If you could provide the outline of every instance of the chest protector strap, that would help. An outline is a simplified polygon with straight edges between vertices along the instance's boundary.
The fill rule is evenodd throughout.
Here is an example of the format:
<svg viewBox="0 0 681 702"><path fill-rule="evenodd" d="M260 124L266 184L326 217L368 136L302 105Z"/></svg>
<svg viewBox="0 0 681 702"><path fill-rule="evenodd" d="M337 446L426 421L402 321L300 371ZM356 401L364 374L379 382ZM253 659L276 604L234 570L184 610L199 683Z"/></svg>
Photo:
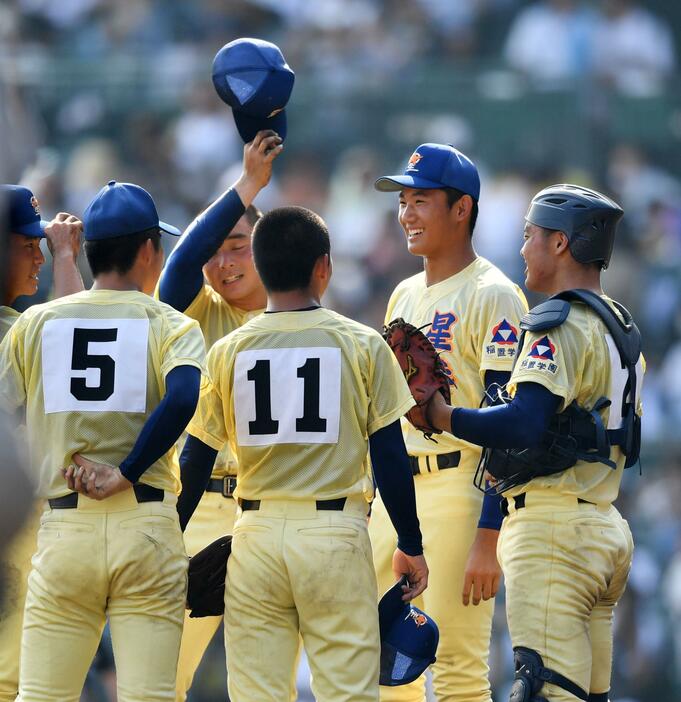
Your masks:
<svg viewBox="0 0 681 702"><path fill-rule="evenodd" d="M525 449L485 449L478 470L480 476L486 470L498 480L494 491L499 493L539 476L559 473L571 467L580 460L593 463L601 462L615 469L616 465L610 458L611 446L619 446L626 457L625 467L631 467L638 459L640 448L640 418L636 413L636 366L641 350L640 333L628 311L618 303L614 303L624 322L604 300L590 291L578 289L561 292L534 308L520 322L522 332L518 348L522 348L526 331L545 331L561 325L567 318L573 300L585 304L596 313L606 326L619 353L621 365L627 372L627 379L621 400L622 424L618 429L607 430L599 413L614 401L601 396L590 411L573 402L562 412L554 416L546 433L537 446Z"/></svg>

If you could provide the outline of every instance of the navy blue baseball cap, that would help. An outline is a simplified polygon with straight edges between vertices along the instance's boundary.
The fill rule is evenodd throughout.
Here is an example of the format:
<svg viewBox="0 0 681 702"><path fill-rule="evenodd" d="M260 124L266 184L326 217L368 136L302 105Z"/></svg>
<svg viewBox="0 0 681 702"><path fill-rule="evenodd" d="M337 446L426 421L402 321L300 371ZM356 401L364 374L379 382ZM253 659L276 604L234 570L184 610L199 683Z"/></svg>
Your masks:
<svg viewBox="0 0 681 702"><path fill-rule="evenodd" d="M402 586L407 583L405 576L384 594L378 606L381 647L379 684L386 686L395 686L407 684L418 678L436 659L436 653L439 640L439 631L435 622L421 610L402 600L403 593Z"/></svg>
<svg viewBox="0 0 681 702"><path fill-rule="evenodd" d="M45 236L44 228L50 223L41 219L38 201L30 189L18 185L4 184L0 186L1 195L8 214L8 227L10 232L38 238Z"/></svg>
<svg viewBox="0 0 681 702"><path fill-rule="evenodd" d="M213 61L212 79L219 97L231 107L238 131L244 142L251 142L259 130L272 129L284 140L287 130L287 117L284 109L292 91L295 75L286 62L280 50L275 44L260 39L242 38L228 43L219 50Z"/></svg>
<svg viewBox="0 0 681 702"><path fill-rule="evenodd" d="M84 240L100 240L135 234L150 229L157 228L175 236L180 236L180 230L173 226L159 220L155 204L150 194L140 186L128 183L119 183L112 180L99 192L86 208L83 218Z"/></svg>
<svg viewBox="0 0 681 702"><path fill-rule="evenodd" d="M479 201L480 189L480 178L475 164L464 154L449 144L426 143L419 146L410 157L403 175L393 175L380 177L375 182L375 189L384 192L399 191L406 187L420 189L453 188L471 196L475 201Z"/></svg>

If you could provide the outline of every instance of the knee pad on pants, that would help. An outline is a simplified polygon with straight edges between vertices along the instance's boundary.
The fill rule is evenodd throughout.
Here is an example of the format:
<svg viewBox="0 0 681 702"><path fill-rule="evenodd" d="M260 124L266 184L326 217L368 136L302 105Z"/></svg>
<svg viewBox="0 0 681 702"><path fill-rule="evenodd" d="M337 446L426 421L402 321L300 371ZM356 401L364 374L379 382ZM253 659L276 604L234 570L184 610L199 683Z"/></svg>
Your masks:
<svg viewBox="0 0 681 702"><path fill-rule="evenodd" d="M589 702L592 698L583 689L567 678L551 669L544 667L542 658L535 650L519 646L514 648L515 677L510 693L509 702L548 702L547 698L538 695L545 683L550 683L560 687L584 702ZM594 702L603 702L598 698L594 698Z"/></svg>

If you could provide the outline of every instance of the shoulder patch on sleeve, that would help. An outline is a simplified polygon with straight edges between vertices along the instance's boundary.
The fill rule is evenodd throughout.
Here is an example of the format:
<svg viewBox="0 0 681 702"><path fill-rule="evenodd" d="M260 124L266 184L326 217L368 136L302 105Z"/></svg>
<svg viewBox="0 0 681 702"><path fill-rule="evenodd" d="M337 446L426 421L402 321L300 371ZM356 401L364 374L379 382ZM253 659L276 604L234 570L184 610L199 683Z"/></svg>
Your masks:
<svg viewBox="0 0 681 702"><path fill-rule="evenodd" d="M520 323L521 329L529 331L545 331L560 326L566 320L570 310L570 303L563 300L550 299L538 305L528 312L522 319Z"/></svg>

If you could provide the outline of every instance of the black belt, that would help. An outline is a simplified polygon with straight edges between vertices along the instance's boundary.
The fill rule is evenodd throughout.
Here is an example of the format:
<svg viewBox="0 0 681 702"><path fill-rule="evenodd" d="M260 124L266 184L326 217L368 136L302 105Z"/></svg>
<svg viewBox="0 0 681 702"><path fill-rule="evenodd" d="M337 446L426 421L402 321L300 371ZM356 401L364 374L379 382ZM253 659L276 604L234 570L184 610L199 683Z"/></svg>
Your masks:
<svg viewBox="0 0 681 702"><path fill-rule="evenodd" d="M516 510L520 509L525 508L525 504L526 498L527 493L522 493L510 498L502 498L501 503L501 510L504 517L509 515L508 507L509 503L509 499L514 499L514 506ZM581 498L577 498L578 503L585 504L596 504Z"/></svg>
<svg viewBox="0 0 681 702"><path fill-rule="evenodd" d="M211 478L206 489L207 492L219 493L226 498L232 498L237 485L237 478L233 476L225 476L222 478Z"/></svg>
<svg viewBox="0 0 681 702"><path fill-rule="evenodd" d="M343 511L347 498L343 497L329 500L316 500L316 509L323 511ZM260 500L256 500L240 499L239 502L242 511L259 510L261 502Z"/></svg>
<svg viewBox="0 0 681 702"><path fill-rule="evenodd" d="M460 464L461 454L460 450L459 451L443 454L438 454L435 456L437 468L439 470L444 470L450 468L456 467ZM413 476L420 474L419 465L419 461L418 457L409 455L409 461ZM430 464L433 457L429 455L425 456L427 471L431 472Z"/></svg>
<svg viewBox="0 0 681 702"><path fill-rule="evenodd" d="M162 502L164 498L164 490L143 484L134 484L133 489L138 503L153 502ZM49 499L48 502L51 509L69 509L76 508L78 504L78 492L73 492L61 497Z"/></svg>

